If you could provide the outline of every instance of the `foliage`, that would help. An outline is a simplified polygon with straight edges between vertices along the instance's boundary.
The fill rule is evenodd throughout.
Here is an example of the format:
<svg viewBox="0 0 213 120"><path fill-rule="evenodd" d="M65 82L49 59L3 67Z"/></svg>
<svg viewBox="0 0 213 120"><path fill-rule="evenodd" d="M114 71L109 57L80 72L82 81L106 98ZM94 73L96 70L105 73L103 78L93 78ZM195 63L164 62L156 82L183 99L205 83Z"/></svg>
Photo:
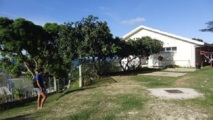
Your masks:
<svg viewBox="0 0 213 120"><path fill-rule="evenodd" d="M30 73L32 77L35 75L35 70L39 67L44 67L46 72L58 78L68 78L68 74L71 68L73 60L81 59L86 60L90 60L88 64L91 64L93 69L95 70L93 76L103 74L106 70L107 61L113 58L118 57L120 61L125 58L131 55L134 56L132 59L128 60L127 66L129 69L128 63L136 58L147 57L152 54L158 52L162 47L162 43L156 39L152 39L148 37L139 38L135 40L131 40L125 41L118 38L113 38L113 36L110 32L110 30L106 22L99 21L97 17L91 15L79 21L73 22L69 22L62 25L59 25L55 23L46 23L43 27L35 24L30 21L20 18L14 20L3 17L0 17L0 52L3 57L0 62L3 69L13 74L13 76L20 76L24 70L25 73L26 71Z"/></svg>
<svg viewBox="0 0 213 120"><path fill-rule="evenodd" d="M127 58L127 62L125 66L122 66L123 70L129 70L130 68L129 64L134 60L134 59L139 58L139 60L143 57L147 58L152 54L158 53L159 51L163 49L163 42L160 41L156 39L153 39L149 37L142 37L134 40L130 39L125 42L121 42L121 45L122 47L117 55L120 57L119 63L121 64L121 60L124 58ZM141 62L138 66L135 66L133 67L137 69L141 64ZM129 57L131 55L134 57ZM122 52L125 51L125 53Z"/></svg>
<svg viewBox="0 0 213 120"><path fill-rule="evenodd" d="M3 103L8 102L9 96L8 94L7 96L7 93L5 89L1 89L3 90L3 94L0 94L0 103Z"/></svg>
<svg viewBox="0 0 213 120"><path fill-rule="evenodd" d="M210 21L206 23L207 25L208 26L204 29L201 29L202 32L213 32L213 21Z"/></svg>
<svg viewBox="0 0 213 120"><path fill-rule="evenodd" d="M56 42L58 49L59 54L61 55L64 61L64 62L69 63L71 63L73 60L78 58L78 44L81 44L80 41L82 39L81 37L81 33L77 31L78 30L74 28L74 23L67 23L61 27L60 30L59 37L60 38L56 39Z"/></svg>
<svg viewBox="0 0 213 120"><path fill-rule="evenodd" d="M169 65L167 65L166 68L180 68L180 66L173 64Z"/></svg>
<svg viewBox="0 0 213 120"><path fill-rule="evenodd" d="M207 27L203 29L200 30L203 32L212 32L213 34L213 21L210 21L206 23L207 25ZM213 46L213 43L212 44Z"/></svg>
<svg viewBox="0 0 213 120"><path fill-rule="evenodd" d="M20 91L18 89L14 89L13 94L13 96L15 100L19 100L20 98Z"/></svg>
<svg viewBox="0 0 213 120"><path fill-rule="evenodd" d="M107 57L112 57L116 51L117 47L114 43L115 40L113 39L112 34L111 34L106 22L98 21L98 17L95 17L91 15L86 18L84 18L80 21L67 23L61 27L61 30L59 35L59 39L57 39L57 45L61 47L59 47L59 52L65 61L68 63L72 62L72 61L80 58L86 60L90 59L95 69L97 74L99 74L101 70L101 62L105 61Z"/></svg>
<svg viewBox="0 0 213 120"><path fill-rule="evenodd" d="M203 42L203 40L198 38L192 38L192 40L194 40L198 41Z"/></svg>
<svg viewBox="0 0 213 120"><path fill-rule="evenodd" d="M41 58L38 58L38 55L42 55L41 54L39 50L41 50L45 51L47 40L46 42L44 37L45 32L42 28L42 27L35 25L31 22L21 18L17 19L14 21L7 18L0 18L0 39L1 47L0 49L2 54L4 58L7 58L7 60L13 59L18 62L23 62L31 74L34 74L33 68L37 68L38 64L42 64L41 62ZM19 65L18 66L21 64L13 64L13 66ZM5 62L2 62L3 65ZM15 62L10 62L10 63L14 63Z"/></svg>
<svg viewBox="0 0 213 120"><path fill-rule="evenodd" d="M40 67L43 67L48 70L52 70L51 72L56 76L60 76L60 73L59 73L55 71L59 71L64 68L63 67L62 59L60 57L57 53L57 48L55 44L55 40L57 37L58 28L57 24L53 24L47 23L44 27L44 29L42 26L36 25L30 21L20 18L14 20L3 17L0 17L0 51L3 58L0 61L3 69L8 72L14 75L15 76L20 76L22 71L26 72L26 71L30 73L32 77L35 75L35 71Z"/></svg>
<svg viewBox="0 0 213 120"><path fill-rule="evenodd" d="M23 64L19 62L17 62L14 60L8 57L2 57L4 58L0 59L1 66L0 66L2 70L4 70L8 72L10 72L11 75L17 77L17 76L21 76L22 73L21 72L25 70Z"/></svg>

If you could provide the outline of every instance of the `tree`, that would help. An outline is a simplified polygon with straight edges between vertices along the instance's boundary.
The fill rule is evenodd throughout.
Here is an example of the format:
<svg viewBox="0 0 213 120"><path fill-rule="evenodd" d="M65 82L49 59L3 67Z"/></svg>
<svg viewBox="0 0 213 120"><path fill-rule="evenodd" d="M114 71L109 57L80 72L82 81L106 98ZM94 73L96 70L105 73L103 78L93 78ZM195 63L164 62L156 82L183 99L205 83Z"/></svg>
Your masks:
<svg viewBox="0 0 213 120"><path fill-rule="evenodd" d="M72 61L78 58L79 54L79 50L78 45L79 47L82 43L81 44L82 38L81 31L80 31L77 29L75 24L71 22L72 23L66 23L62 26L60 30L59 37L56 41L56 42L58 49L59 54L61 55L64 61L64 62L68 63L72 63Z"/></svg>
<svg viewBox="0 0 213 120"><path fill-rule="evenodd" d="M60 46L56 44L58 43L56 42L58 38L60 33L61 27L63 27L63 25L59 25L55 23L46 23L43 28L48 34L49 46L48 51L51 51L47 53L50 55L45 59L49 59L47 61L48 69L52 75L54 75L56 77L63 78L67 78L68 76L67 70L71 68L70 64L65 62L59 53L59 50L58 50Z"/></svg>
<svg viewBox="0 0 213 120"><path fill-rule="evenodd" d="M203 42L203 40L198 38L192 38L192 40L194 40L198 41Z"/></svg>
<svg viewBox="0 0 213 120"><path fill-rule="evenodd" d="M202 32L213 32L213 21L210 21L206 23L207 25L208 26L204 29L201 29Z"/></svg>
<svg viewBox="0 0 213 120"><path fill-rule="evenodd" d="M125 58L127 58L131 55L134 54L134 48L132 44L130 43L132 42L125 41L118 38L117 37L116 46L119 46L119 50L118 48L117 51L115 55L116 56L118 57L118 60L121 67L124 71L128 69L125 68L128 68L128 61L127 63L124 67L122 64L122 60Z"/></svg>
<svg viewBox="0 0 213 120"><path fill-rule="evenodd" d="M15 20L9 19L4 17L0 17L0 51L3 58L1 62L1 65L6 66L4 65L10 64L11 68L9 72L13 72L11 69L15 69L14 70L15 73L18 70L27 71L32 75L30 76L34 77L36 69L38 69L38 67L43 67L46 69L50 68L52 66L60 61L60 57L57 53L57 48L54 41L56 36L55 35L50 26L50 24L45 25L46 31L44 28L22 18L19 18ZM5 60L9 62L4 62Z"/></svg>
<svg viewBox="0 0 213 120"><path fill-rule="evenodd" d="M24 71L23 65L22 64L20 65L16 65L19 63L15 62L15 60L10 59L6 57L5 57L1 59L0 60L1 65L0 68L5 71L10 72L12 76L21 76L22 75L22 71Z"/></svg>
<svg viewBox="0 0 213 120"><path fill-rule="evenodd" d="M139 38L132 40L130 39L125 42L127 43L123 43L122 48L119 53L118 54L119 58L120 56L120 62L119 62L123 69L124 70L129 70L130 68L129 63L131 63L134 59L139 58L139 60L143 57L147 58L152 54L159 53L163 48L163 42L160 41L156 39L153 39L149 37L141 37L143 38ZM121 60L125 58L128 58L126 63L124 67L123 65L122 67ZM140 64L136 65L138 66L133 66L135 70L136 69L142 64L139 62ZM121 51L125 51L127 53L123 54ZM130 55L134 57L129 57Z"/></svg>
<svg viewBox="0 0 213 120"><path fill-rule="evenodd" d="M98 17L95 17L91 15L87 17L89 18L84 18L78 23L81 24L83 27L81 29L83 36L82 46L83 46L81 50L84 55L84 57L91 57L93 65L96 70L98 74L101 74L101 70L103 66L102 64L105 62L107 57L112 57L116 51L117 47L116 45L115 47L114 39L106 22L98 21ZM98 62L98 63L96 62L97 60Z"/></svg>
<svg viewBox="0 0 213 120"><path fill-rule="evenodd" d="M60 46L59 49L60 53L63 57L64 59L68 61L72 61L77 58L81 57L88 60L91 58L91 60L96 71L99 74L101 70L101 61L103 61L107 59L105 58L112 56L115 52L116 47L114 43L114 40L108 26L106 22L98 21L98 17L95 17L91 15L86 18L84 18L80 21L75 22L67 23L62 27L59 38L56 43ZM97 63L98 60L98 65Z"/></svg>

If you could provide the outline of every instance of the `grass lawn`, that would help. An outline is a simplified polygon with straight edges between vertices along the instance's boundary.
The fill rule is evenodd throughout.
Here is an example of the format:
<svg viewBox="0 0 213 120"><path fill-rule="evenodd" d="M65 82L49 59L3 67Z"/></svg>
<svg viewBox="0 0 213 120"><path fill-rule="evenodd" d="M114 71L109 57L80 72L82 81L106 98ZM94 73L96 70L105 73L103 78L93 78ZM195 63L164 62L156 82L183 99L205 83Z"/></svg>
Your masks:
<svg viewBox="0 0 213 120"><path fill-rule="evenodd" d="M137 72L137 74L120 75L116 75L109 77L104 78L96 82L91 86L83 89L79 89L75 86L68 90L63 93L58 93L48 96L47 100L43 109L39 110L36 109L36 101L32 102L21 107L10 109L4 111L0 111L0 119L39 119L43 120L48 119L75 120L121 120L125 119L130 120L154 120L175 119L182 118L186 120L192 118L199 120L207 119L212 120L213 118L213 68L209 67L194 72L190 72L184 76L178 77L161 77L147 76L137 75L138 73L142 73L145 71ZM204 98L200 98L185 100L161 100L149 95L148 88L166 88L169 87L175 87L192 88L199 92L203 93L205 96Z"/></svg>

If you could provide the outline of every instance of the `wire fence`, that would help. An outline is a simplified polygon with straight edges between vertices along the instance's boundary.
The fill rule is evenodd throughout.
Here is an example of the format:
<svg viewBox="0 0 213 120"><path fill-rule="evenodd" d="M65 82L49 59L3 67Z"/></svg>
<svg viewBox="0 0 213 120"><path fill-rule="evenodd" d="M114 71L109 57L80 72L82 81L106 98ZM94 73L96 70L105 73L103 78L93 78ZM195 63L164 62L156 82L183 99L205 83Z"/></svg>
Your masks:
<svg viewBox="0 0 213 120"><path fill-rule="evenodd" d="M34 88L32 83L33 81L32 79L24 77L14 78L12 78L9 74L3 73L1 73L0 76L0 103L4 103L9 102L20 100L26 99L28 98L37 96L37 92L32 88ZM53 82L53 78L52 77L49 77L45 78L45 83L47 87L47 92L50 93L54 92Z"/></svg>

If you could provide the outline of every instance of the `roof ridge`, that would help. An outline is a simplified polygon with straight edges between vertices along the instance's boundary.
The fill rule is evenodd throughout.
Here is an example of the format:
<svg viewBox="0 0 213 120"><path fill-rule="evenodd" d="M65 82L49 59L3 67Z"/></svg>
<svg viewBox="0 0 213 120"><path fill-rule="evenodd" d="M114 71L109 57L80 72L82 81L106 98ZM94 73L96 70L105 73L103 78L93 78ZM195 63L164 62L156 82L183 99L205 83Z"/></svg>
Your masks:
<svg viewBox="0 0 213 120"><path fill-rule="evenodd" d="M197 41L184 37L170 33L166 32L156 29L141 25L139 26L123 36L122 38L125 39L131 36L142 29L144 29L155 32L161 34L171 37L175 38L188 42L201 45L204 45L204 42L198 41Z"/></svg>

